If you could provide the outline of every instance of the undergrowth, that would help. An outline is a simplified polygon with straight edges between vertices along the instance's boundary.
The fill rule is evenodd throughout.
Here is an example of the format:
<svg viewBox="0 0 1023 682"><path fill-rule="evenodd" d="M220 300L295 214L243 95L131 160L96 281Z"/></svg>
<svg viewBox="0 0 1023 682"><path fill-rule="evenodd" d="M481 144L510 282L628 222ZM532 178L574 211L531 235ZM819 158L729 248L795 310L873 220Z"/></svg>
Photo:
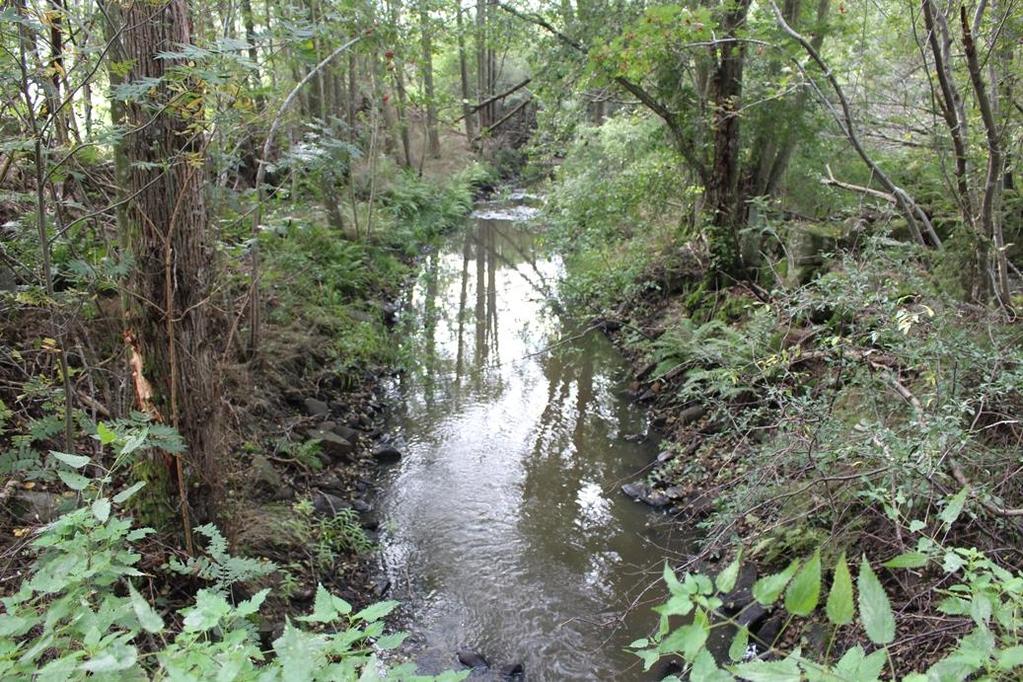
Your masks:
<svg viewBox="0 0 1023 682"><path fill-rule="evenodd" d="M682 583L665 573L673 597L660 613L691 619L679 627L662 620L657 637L635 645L649 664L663 655L681 656L690 679L798 680L875 680L883 676L913 680L1017 679L1020 650L1021 530L1016 519L1023 501L1018 470L1023 431L1023 345L1020 331L995 311L961 302L955 274L931 262L941 258L889 238L882 222L851 240L834 235L816 263L797 276L767 267L756 282L709 285L701 239L680 240L687 202L676 207L654 181L636 179L659 158L642 144L658 133L616 118L570 151L554 182L550 240L567 250L568 277L561 291L567 303L593 317L615 318L622 329L616 337L641 371L635 391L652 405L669 453L647 478L651 487L672 493L679 522L702 528L703 548L680 564L690 574ZM753 570L768 573L756 585L772 584L771 599L760 599L757 629L775 623L770 639L753 650L734 642L731 657L704 647L712 628L731 627L720 606L722 587L704 575L707 564L741 551ZM811 644L832 615L816 610L823 565L838 566L845 555L861 557L859 613L836 623L824 649ZM775 603L791 580L802 607ZM785 249L779 225L769 242ZM633 144L606 147L624 134ZM892 615L879 631L878 611ZM749 625L750 643L759 632Z"/></svg>

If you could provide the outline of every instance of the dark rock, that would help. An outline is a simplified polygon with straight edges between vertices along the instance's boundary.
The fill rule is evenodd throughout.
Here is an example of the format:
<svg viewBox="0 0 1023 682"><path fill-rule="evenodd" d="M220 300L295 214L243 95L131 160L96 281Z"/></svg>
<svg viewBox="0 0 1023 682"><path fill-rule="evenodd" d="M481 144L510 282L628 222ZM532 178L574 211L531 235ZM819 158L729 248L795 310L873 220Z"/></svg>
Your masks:
<svg viewBox="0 0 1023 682"><path fill-rule="evenodd" d="M396 304L389 302L381 302L380 307L381 312L384 318L385 323L389 325L397 324L399 308Z"/></svg>
<svg viewBox="0 0 1023 682"><path fill-rule="evenodd" d="M49 523L57 519L61 514L66 501L63 497L56 493L36 490L18 490L12 495L10 507L15 518L22 524Z"/></svg>
<svg viewBox="0 0 1023 682"><path fill-rule="evenodd" d="M721 596L723 610L730 615L736 614L748 605L753 602L752 587L757 580L758 574L755 564L751 563L743 563L733 589L729 592Z"/></svg>
<svg viewBox="0 0 1023 682"><path fill-rule="evenodd" d="M356 448L350 442L331 431L313 430L308 433L309 437L320 441L321 451L331 460L340 460L349 461Z"/></svg>
<svg viewBox="0 0 1023 682"><path fill-rule="evenodd" d="M275 469L270 461L263 455L257 454L252 457L249 468L250 475L257 491L273 500L279 500L290 499L294 494L294 490L287 485L279 472Z"/></svg>
<svg viewBox="0 0 1023 682"><path fill-rule="evenodd" d="M304 401L305 408L310 415L316 417L329 415L330 410L328 405L326 402L313 398L306 398Z"/></svg>
<svg viewBox="0 0 1023 682"><path fill-rule="evenodd" d="M371 505L363 499L359 498L355 498L351 503L351 507L358 512L363 514L371 512L373 509L372 505Z"/></svg>
<svg viewBox="0 0 1023 682"><path fill-rule="evenodd" d="M683 672L685 668L679 660L669 660L658 665L658 671L656 675L657 679L662 679L662 678L674 675L678 675Z"/></svg>
<svg viewBox="0 0 1023 682"><path fill-rule="evenodd" d="M457 660L463 665L469 668L475 669L480 668L486 668L490 666L484 657L478 653L466 650L459 650L456 654Z"/></svg>
<svg viewBox="0 0 1023 682"><path fill-rule="evenodd" d="M520 663L503 664L497 671L502 680L518 680L524 678L524 666Z"/></svg>
<svg viewBox="0 0 1023 682"><path fill-rule="evenodd" d="M656 368L658 364L657 362L650 362L642 367L637 371L635 375L635 379L640 381L644 380L651 375Z"/></svg>
<svg viewBox="0 0 1023 682"><path fill-rule="evenodd" d="M767 609L758 603L754 602L748 604L738 615L735 619L735 622L750 629L755 629L756 626L768 613Z"/></svg>
<svg viewBox="0 0 1023 682"><path fill-rule="evenodd" d="M312 499L313 507L316 513L325 516L333 516L342 510L352 508L344 500L337 496L322 491L316 493Z"/></svg>
<svg viewBox="0 0 1023 682"><path fill-rule="evenodd" d="M395 447L388 445L382 445L377 447L373 450L372 455L377 462L381 464L393 464L398 462L402 457L402 453Z"/></svg>
<svg viewBox="0 0 1023 682"><path fill-rule="evenodd" d="M647 402L652 400L656 398L658 394L654 391L650 390L647 390L636 399L640 402Z"/></svg>
<svg viewBox="0 0 1023 682"><path fill-rule="evenodd" d="M623 436L624 440L629 442L640 443L644 442L646 439L646 434L642 433L631 433Z"/></svg>
<svg viewBox="0 0 1023 682"><path fill-rule="evenodd" d="M675 457L676 453L670 450L665 450L658 454L657 458L657 462L662 464L669 461Z"/></svg>
<svg viewBox="0 0 1023 682"><path fill-rule="evenodd" d="M670 486L664 490L664 495L672 500L676 500L681 499L685 497L685 492L683 488L679 486Z"/></svg>
<svg viewBox="0 0 1023 682"><path fill-rule="evenodd" d="M761 648L765 648L773 646L782 630L786 616L780 610L769 617L758 627L750 631L754 639L759 644Z"/></svg>
<svg viewBox="0 0 1023 682"><path fill-rule="evenodd" d="M353 443L357 441L360 432L346 425L338 424L339 425L334 425L329 429L323 429L325 430L329 430L346 440Z"/></svg>
<svg viewBox="0 0 1023 682"><path fill-rule="evenodd" d="M696 492L691 494L684 500L684 509L686 513L695 517L703 517L708 515L714 510L714 497L706 492Z"/></svg>
<svg viewBox="0 0 1023 682"><path fill-rule="evenodd" d="M391 584L390 580L387 577L383 576L374 581L373 592L376 597L383 597L390 590Z"/></svg>
<svg viewBox="0 0 1023 682"><path fill-rule="evenodd" d="M346 491L344 485L340 479L336 474L329 472L320 475L317 479L316 483L319 488L328 492L335 493L342 493Z"/></svg>
<svg viewBox="0 0 1023 682"><path fill-rule="evenodd" d="M704 417L707 413L706 408L701 405L694 405L683 410L679 415L677 420L678 426L685 426L696 422Z"/></svg>
<svg viewBox="0 0 1023 682"><path fill-rule="evenodd" d="M615 332L622 328L623 324L621 320L604 318L596 321L595 326L605 332Z"/></svg>
<svg viewBox="0 0 1023 682"><path fill-rule="evenodd" d="M621 488L623 493L635 500L639 501L656 508L660 508L665 506L669 503L669 499L662 492L652 489L646 484L638 482L624 484Z"/></svg>
<svg viewBox="0 0 1023 682"><path fill-rule="evenodd" d="M367 530L372 531L377 531L379 528L379 520L370 518L362 520L362 527Z"/></svg>

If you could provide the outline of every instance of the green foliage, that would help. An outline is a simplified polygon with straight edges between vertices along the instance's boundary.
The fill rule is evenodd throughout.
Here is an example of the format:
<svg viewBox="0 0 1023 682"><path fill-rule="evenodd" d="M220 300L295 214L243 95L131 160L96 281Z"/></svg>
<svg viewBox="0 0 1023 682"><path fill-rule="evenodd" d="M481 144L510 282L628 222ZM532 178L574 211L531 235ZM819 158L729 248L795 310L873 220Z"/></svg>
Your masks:
<svg viewBox="0 0 1023 682"><path fill-rule="evenodd" d="M332 680L411 679L415 669L406 665L387 670L376 655L400 645L403 635L386 635L383 620L394 608L395 602L378 603L353 614L350 605L319 587L312 614L299 620L322 630L304 630L287 621L282 635L273 643L274 656L267 659L252 623L270 592L267 588L236 604L228 600L229 583L264 575L268 565L229 555L223 537L212 527L197 529L209 538L209 557L178 567L215 582L214 589L197 591L193 603L172 613L162 613L140 590L147 577L138 567L141 556L135 545L153 530L132 527L131 520L118 513L142 485L136 485L110 497L102 492L109 477L90 479L78 473L90 465L90 458L69 453L53 453L61 471L83 496L83 505L40 530L31 544L34 554L31 567L11 594L1 600L5 614L0 621L0 679L82 680L103 677L111 679ZM105 426L98 436L108 444L127 440ZM423 680L459 680L467 674L446 673L436 677L414 677ZM181 622L179 631L167 623Z"/></svg>
<svg viewBox="0 0 1023 682"><path fill-rule="evenodd" d="M347 552L364 554L373 550L375 546L362 526L359 514L352 508L344 508L338 509L327 515L317 515L310 500L302 500L295 505L296 510L304 520L317 565L324 569L332 566L338 555Z"/></svg>
<svg viewBox="0 0 1023 682"><path fill-rule="evenodd" d="M655 610L661 615L657 635L631 643L630 648L642 659L647 670L663 656L679 656L687 665L690 679L767 681L876 682L890 665L888 645L895 640L895 622L889 597L869 562L863 557L857 582L858 598L855 602L844 554L835 565L825 614L834 627L831 637L833 643L840 627L860 627L868 640L879 648L868 654L860 644L850 647L837 659L831 655L831 647L821 656L777 649L782 633L772 642L757 641L750 649L750 632L721 610L723 596L734 584L729 576L737 573L738 559L725 569L716 584L700 573L686 573L681 582L667 565L663 576L671 597ZM964 680L981 673L985 679L1006 679L1023 665L1023 649L1016 642L1023 629L1023 610L1019 609L1023 592L1023 575L1013 574L990 561L980 551L955 548L946 551L928 543L931 553L965 557L949 575L962 571L962 580L947 590L950 595L940 606L942 613L970 617L975 629L960 639L954 650L928 668L925 674L910 674L902 680ZM820 595L824 586L819 552L814 554L797 573L798 560L783 571L762 578L753 586L753 595L760 604L772 605L785 590L786 627L791 627L795 618L816 619ZM734 662L720 667L705 647L716 629L732 634L729 658ZM671 627L670 616L688 616L686 624Z"/></svg>
<svg viewBox="0 0 1023 682"><path fill-rule="evenodd" d="M196 528L195 532L207 538L208 542L206 549L208 556L190 557L183 563L174 558L169 561L169 567L174 571L183 575L194 575L213 583L213 592L226 593L230 586L236 583L243 583L271 574L277 567L272 563L261 559L246 557L238 557L230 554L226 540L215 526L207 524Z"/></svg>

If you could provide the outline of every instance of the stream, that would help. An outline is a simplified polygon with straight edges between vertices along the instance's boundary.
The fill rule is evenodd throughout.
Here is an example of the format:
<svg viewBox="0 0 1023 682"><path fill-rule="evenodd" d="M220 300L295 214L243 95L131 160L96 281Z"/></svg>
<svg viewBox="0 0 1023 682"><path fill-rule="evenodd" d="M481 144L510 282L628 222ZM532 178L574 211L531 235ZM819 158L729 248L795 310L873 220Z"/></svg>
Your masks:
<svg viewBox="0 0 1023 682"><path fill-rule="evenodd" d="M584 329L554 312L551 302L564 268L561 260L541 249L529 196L520 193L511 200L480 204L465 228L424 259L418 280L405 303L404 351L415 358L417 369L403 374L391 388L388 436L403 453L401 461L384 472L377 504L384 567L391 584L389 596L404 603L403 629L411 634L405 652L427 673L458 667L455 651L475 651L491 662L490 672L474 672L472 679L500 679L500 668L521 663L527 680L655 680L624 647L656 626L656 615L649 609L664 597L658 581L665 551L683 546L663 517L620 493L621 484L634 479L657 455L658 437L648 431L642 412L624 396L628 373L624 361L600 331Z"/></svg>

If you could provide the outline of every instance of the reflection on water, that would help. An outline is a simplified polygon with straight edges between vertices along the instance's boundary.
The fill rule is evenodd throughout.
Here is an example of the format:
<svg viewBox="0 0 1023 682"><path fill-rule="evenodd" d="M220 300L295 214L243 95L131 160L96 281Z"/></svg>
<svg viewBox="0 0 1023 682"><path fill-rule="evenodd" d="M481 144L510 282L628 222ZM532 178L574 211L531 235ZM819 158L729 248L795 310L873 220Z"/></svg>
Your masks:
<svg viewBox="0 0 1023 682"><path fill-rule="evenodd" d="M406 344L420 366L395 385L391 431L406 455L386 476L380 501L385 559L394 597L408 604L413 655L426 670L451 667L456 649L482 652L494 665L522 662L529 680L642 680L636 657L622 650L625 644L646 634L654 619L648 607L661 595L649 587L656 582L664 546L672 542L663 529L649 527L650 512L618 493L619 486L653 458L655 444L630 443L621 436L645 430L642 415L622 397L623 362L602 336L572 328L553 314L549 302L561 270L560 261L537 253L534 236L517 221L522 212L484 206L464 232L426 260L419 281L406 302L411 317Z"/></svg>

